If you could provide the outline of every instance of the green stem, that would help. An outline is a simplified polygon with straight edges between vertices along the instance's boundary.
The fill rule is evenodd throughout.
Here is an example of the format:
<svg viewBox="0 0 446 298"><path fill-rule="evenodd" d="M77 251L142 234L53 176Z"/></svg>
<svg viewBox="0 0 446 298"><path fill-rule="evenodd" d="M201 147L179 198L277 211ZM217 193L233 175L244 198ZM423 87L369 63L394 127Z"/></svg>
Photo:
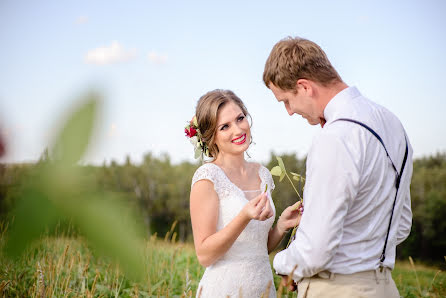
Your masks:
<svg viewBox="0 0 446 298"><path fill-rule="evenodd" d="M303 200L293 183L291 179L285 170L285 173L292 186L299 198L302 203L303 203ZM286 248L288 248L296 232L297 228L297 222L293 229L288 242Z"/></svg>
<svg viewBox="0 0 446 298"><path fill-rule="evenodd" d="M299 198L302 203L303 200L299 193L295 187L292 181L286 171L285 172L286 176L290 182L292 186Z"/></svg>
<svg viewBox="0 0 446 298"><path fill-rule="evenodd" d="M297 229L297 224L293 229L288 242L286 248L288 248L291 243L291 241L293 238L295 234Z"/></svg>

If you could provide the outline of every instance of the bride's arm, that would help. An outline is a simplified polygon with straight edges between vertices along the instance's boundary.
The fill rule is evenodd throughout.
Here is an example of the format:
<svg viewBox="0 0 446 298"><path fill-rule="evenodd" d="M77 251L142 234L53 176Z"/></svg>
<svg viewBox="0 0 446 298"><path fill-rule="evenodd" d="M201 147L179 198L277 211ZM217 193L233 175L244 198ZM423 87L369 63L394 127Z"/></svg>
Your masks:
<svg viewBox="0 0 446 298"><path fill-rule="evenodd" d="M226 253L250 221L252 219L265 220L271 213L267 196L263 194L250 201L231 222L222 229L217 232L217 225L219 209L219 200L212 183L207 180L200 180L194 184L191 190L190 201L190 211L193 233L195 248L198 260L200 264L206 267L212 264L225 253Z"/></svg>
<svg viewBox="0 0 446 298"><path fill-rule="evenodd" d="M277 224L270 231L268 237L268 241L267 245L268 249L268 253L271 253L279 244L288 230L299 224L301 216L299 209L301 203L300 201L290 206L285 209L277 221Z"/></svg>
<svg viewBox="0 0 446 298"><path fill-rule="evenodd" d="M277 224L269 231L267 247L268 247L268 253L270 253L276 248L283 238L287 230L285 230L283 231L279 229Z"/></svg>

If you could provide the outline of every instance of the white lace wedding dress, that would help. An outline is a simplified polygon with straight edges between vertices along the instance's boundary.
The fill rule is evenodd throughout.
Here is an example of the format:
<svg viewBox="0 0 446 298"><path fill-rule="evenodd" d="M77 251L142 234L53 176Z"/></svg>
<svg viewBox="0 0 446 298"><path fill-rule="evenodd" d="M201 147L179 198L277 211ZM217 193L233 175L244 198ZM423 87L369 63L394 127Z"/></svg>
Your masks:
<svg viewBox="0 0 446 298"><path fill-rule="evenodd" d="M210 297L276 297L275 287L273 281L273 277L268 255L267 246L268 234L275 217L275 208L270 193L275 187L270 171L261 165L258 172L261 182L260 189L264 190L267 183L270 203L274 212L274 216L264 221L251 220L229 250L213 264L206 268L197 290L197 297L205 298ZM217 231L225 227L241 210L248 201L243 191L230 181L221 168L214 164L208 162L197 169L192 180L192 185L196 182L203 179L211 181L219 198L219 216L217 226Z"/></svg>

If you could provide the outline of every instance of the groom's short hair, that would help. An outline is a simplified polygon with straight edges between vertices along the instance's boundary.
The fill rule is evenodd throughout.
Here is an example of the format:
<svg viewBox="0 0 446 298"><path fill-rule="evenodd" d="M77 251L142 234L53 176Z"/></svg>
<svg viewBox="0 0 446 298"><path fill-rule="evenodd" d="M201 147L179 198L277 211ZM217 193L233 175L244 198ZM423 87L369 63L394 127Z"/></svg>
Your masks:
<svg viewBox="0 0 446 298"><path fill-rule="evenodd" d="M331 64L323 50L315 43L309 40L297 37L288 37L275 44L266 62L263 75L263 80L268 89L270 83L283 90L295 90L296 83L298 79L306 79L314 81L323 85L327 86L333 83L342 81L338 73Z"/></svg>

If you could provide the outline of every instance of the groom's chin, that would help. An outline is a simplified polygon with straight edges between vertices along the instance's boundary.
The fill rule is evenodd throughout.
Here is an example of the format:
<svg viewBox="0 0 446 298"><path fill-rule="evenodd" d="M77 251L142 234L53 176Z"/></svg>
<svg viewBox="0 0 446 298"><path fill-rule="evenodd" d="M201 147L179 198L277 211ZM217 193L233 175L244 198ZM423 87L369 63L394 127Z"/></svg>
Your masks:
<svg viewBox="0 0 446 298"><path fill-rule="evenodd" d="M318 125L322 123L320 121L310 120L312 119L307 119L308 123L313 126L316 125Z"/></svg>

